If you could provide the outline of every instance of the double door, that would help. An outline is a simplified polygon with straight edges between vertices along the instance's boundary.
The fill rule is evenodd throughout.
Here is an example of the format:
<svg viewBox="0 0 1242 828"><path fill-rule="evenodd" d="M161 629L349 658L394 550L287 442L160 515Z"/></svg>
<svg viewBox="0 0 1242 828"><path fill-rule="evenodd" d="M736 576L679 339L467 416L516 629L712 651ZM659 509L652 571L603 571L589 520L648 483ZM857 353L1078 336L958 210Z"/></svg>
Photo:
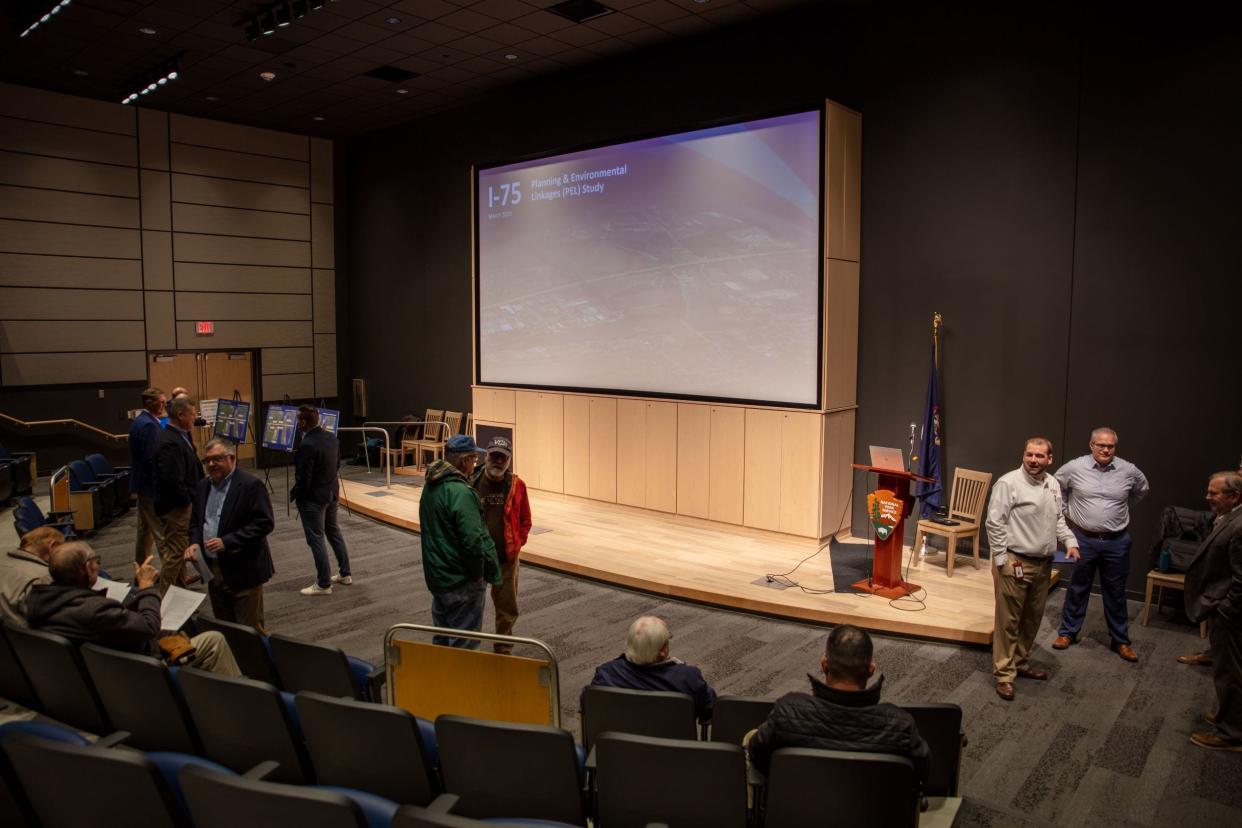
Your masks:
<svg viewBox="0 0 1242 828"><path fill-rule="evenodd" d="M218 399L232 399L236 393L242 400L251 404L246 440L238 446L238 459L253 459L255 455L255 442L258 413L255 403L254 356L250 351L212 351L206 352L151 353L148 357L148 383L163 390L171 398L173 388L184 387L202 412L201 401L213 402ZM214 423L210 421L207 426L194 429L193 437L200 454L213 433Z"/></svg>

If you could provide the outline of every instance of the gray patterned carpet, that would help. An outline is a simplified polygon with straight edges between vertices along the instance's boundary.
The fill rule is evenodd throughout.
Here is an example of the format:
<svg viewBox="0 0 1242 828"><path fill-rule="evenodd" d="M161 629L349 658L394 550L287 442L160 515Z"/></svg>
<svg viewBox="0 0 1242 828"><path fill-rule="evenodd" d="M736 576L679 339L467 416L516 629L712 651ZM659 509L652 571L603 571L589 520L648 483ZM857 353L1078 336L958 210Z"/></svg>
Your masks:
<svg viewBox="0 0 1242 828"><path fill-rule="evenodd" d="M1050 682L1019 681L1017 700L1007 704L994 695L988 650L877 636L876 660L885 675L886 700L955 702L963 707L969 743L964 755L960 825L1209 826L1242 825L1242 754L1205 751L1187 740L1215 699L1207 670L1176 664L1175 656L1202 648L1195 629L1154 617L1149 628L1138 626L1141 607L1131 604L1134 645L1142 660L1131 666L1109 652L1098 597L1093 600L1082 643L1063 653L1049 649L1063 598L1060 590L1050 599L1037 663L1053 672ZM627 624L639 613L665 617L674 633L673 654L698 665L719 693L777 695L806 686L805 672L816 669L825 629L699 606L594 583L527 566L522 570L519 634L542 639L552 647L560 663L563 726L577 731L576 696L597 664L620 653ZM418 536L342 511L342 524L350 549L355 585L316 599L300 596L297 590L313 581L313 567L295 514L284 513L284 472L272 472L278 525L271 539L278 572L267 588L267 614L270 630L338 645L351 654L379 662L385 629L397 622L430 623L430 597L422 581ZM90 541L114 576L123 576L132 552L133 515L100 530ZM12 543L11 519L7 511L0 515L0 542ZM366 470L346 469L346 476L361 477Z"/></svg>

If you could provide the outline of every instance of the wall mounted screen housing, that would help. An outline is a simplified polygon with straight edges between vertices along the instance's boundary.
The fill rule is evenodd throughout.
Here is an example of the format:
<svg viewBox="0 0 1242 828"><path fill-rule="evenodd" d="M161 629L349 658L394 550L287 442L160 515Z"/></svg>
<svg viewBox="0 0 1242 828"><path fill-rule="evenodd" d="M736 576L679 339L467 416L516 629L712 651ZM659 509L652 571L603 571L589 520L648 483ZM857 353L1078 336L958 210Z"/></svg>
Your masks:
<svg viewBox="0 0 1242 828"><path fill-rule="evenodd" d="M816 110L651 138L513 164L479 168L476 179L477 377L482 384L755 402L811 407L819 405L821 321L821 114Z"/></svg>

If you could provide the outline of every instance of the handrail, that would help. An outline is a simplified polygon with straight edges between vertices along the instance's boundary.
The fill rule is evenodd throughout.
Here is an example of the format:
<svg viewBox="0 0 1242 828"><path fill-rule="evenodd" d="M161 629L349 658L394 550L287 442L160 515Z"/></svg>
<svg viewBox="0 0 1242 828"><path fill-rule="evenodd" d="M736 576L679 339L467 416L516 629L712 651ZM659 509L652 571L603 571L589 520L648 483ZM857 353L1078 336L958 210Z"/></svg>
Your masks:
<svg viewBox="0 0 1242 828"><path fill-rule="evenodd" d="M402 630L475 640L535 646L546 654L549 672L549 717L554 727L560 727L560 698L559 671L557 659L550 646L541 640L527 637L503 635L479 631L437 627L429 625L406 623L399 623L391 626L387 631L384 638L385 689L388 704L396 706L396 692L394 684L394 670L392 651L397 632Z"/></svg>
<svg viewBox="0 0 1242 828"><path fill-rule="evenodd" d="M433 425L439 426L443 429L447 431L450 425L441 420L435 420L429 421L426 420L422 421L365 421L362 426L388 425L407 426L415 426L420 425L424 426ZM443 441L446 441L453 434L446 434Z"/></svg>
<svg viewBox="0 0 1242 828"><path fill-rule="evenodd" d="M128 440L128 434L112 434L94 426L76 419L63 419L26 421L1 413L0 419L11 424L27 428L32 428L38 426L65 425L81 428L94 433L106 439L120 442Z"/></svg>
<svg viewBox="0 0 1242 828"><path fill-rule="evenodd" d="M384 435L384 439L386 451L391 452L389 435L386 429L364 425L360 427L337 427L337 434L344 431L359 432L376 431L380 432ZM386 487L391 489L391 466L386 463L386 476L387 480ZM363 451L366 456L365 437ZM369 456L368 458L368 468L369 466Z"/></svg>

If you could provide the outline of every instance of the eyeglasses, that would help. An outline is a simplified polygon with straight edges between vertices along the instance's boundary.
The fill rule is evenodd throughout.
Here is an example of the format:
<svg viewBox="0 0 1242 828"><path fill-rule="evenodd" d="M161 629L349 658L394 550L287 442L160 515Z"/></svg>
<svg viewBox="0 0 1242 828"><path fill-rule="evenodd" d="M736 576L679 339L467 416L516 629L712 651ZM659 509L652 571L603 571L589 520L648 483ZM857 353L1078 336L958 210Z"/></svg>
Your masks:
<svg viewBox="0 0 1242 828"><path fill-rule="evenodd" d="M222 463L232 455L222 454L224 455L209 455L204 457L204 462L208 464Z"/></svg>
<svg viewBox="0 0 1242 828"><path fill-rule="evenodd" d="M1116 444L1091 443L1091 445L1096 448L1103 450L1115 450Z"/></svg>

